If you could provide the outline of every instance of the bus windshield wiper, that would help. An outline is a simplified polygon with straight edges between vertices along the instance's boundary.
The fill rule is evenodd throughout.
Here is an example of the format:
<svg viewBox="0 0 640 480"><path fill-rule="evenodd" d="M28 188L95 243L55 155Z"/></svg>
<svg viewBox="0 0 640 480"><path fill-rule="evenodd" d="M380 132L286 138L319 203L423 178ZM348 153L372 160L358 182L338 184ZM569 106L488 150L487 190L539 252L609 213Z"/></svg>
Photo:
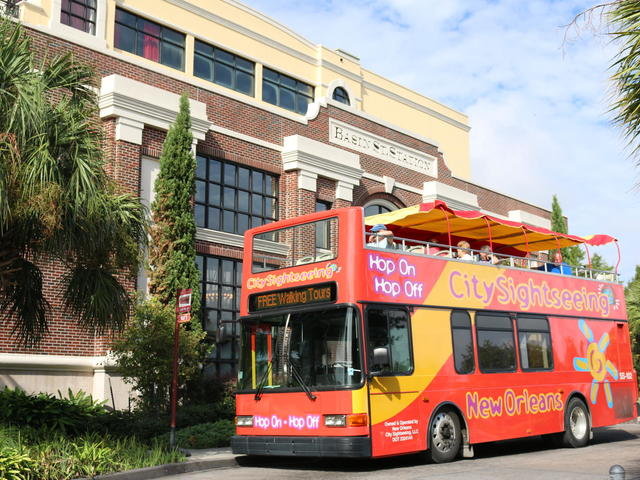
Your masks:
<svg viewBox="0 0 640 480"><path fill-rule="evenodd" d="M298 370L293 363L290 358L287 358L287 363L290 368L293 377L300 385L303 389L310 400L314 401L317 397L313 394L301 375Z"/></svg>
<svg viewBox="0 0 640 480"><path fill-rule="evenodd" d="M267 368L264 373L259 382L254 398L257 402L260 400L267 382L269 375L271 370L272 362L268 362L267 367Z"/></svg>

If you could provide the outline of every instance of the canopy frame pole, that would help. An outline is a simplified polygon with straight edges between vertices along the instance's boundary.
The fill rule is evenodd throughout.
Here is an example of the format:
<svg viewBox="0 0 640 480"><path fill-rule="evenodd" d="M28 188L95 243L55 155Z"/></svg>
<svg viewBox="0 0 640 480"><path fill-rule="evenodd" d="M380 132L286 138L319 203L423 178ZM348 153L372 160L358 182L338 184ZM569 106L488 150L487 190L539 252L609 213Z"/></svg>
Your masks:
<svg viewBox="0 0 640 480"><path fill-rule="evenodd" d="M525 241L525 245L526 253L525 257L527 260L526 259L527 268L531 268L530 252L528 238L527 232L525 227L521 225L521 229L524 235ZM523 268L524 266L524 261L523 263Z"/></svg>
<svg viewBox="0 0 640 480"><path fill-rule="evenodd" d="M581 244L584 245L587 256L587 262L589 273L588 271L589 277L589 278L593 278L593 273L591 259L590 253L588 247L589 246L585 243Z"/></svg>
<svg viewBox="0 0 640 480"><path fill-rule="evenodd" d="M493 253L493 247L492 238L491 225L489 221L486 217L483 216L484 219L487 225L489 238L489 244L491 253Z"/></svg>
<svg viewBox="0 0 640 480"><path fill-rule="evenodd" d="M621 253L617 239L615 239L614 242L616 246L618 254L618 260L615 268L616 280L618 275L618 270L621 260Z"/></svg>
<svg viewBox="0 0 640 480"><path fill-rule="evenodd" d="M442 205L437 207L444 213L447 226L448 241L450 253L452 253L452 248L451 231L448 211L443 208L442 209Z"/></svg>

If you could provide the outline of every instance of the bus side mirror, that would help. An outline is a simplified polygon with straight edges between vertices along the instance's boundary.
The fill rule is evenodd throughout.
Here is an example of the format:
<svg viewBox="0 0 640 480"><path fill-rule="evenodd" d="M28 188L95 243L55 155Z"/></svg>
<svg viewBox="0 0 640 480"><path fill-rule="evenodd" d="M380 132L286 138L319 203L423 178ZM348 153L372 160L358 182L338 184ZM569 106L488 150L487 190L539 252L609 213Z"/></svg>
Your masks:
<svg viewBox="0 0 640 480"><path fill-rule="evenodd" d="M389 367L389 352L388 347L376 347L373 351L373 360L370 372L370 376L375 376L380 374L384 370Z"/></svg>

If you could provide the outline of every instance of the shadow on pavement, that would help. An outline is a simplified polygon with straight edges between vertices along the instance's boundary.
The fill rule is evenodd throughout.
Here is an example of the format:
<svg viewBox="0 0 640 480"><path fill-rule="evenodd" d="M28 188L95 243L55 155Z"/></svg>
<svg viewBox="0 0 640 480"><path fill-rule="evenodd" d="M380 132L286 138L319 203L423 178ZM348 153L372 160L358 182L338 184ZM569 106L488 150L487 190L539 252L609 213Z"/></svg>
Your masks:
<svg viewBox="0 0 640 480"><path fill-rule="evenodd" d="M377 471L386 469L403 468L422 465L426 463L424 454L413 454L396 457L377 459L347 459L291 457L236 457L238 464L247 468L273 468L291 470L357 472ZM474 446L475 452L474 459L460 459L459 462L471 461L478 459L520 454L553 449L539 435L528 438L480 444ZM626 441L638 439L639 435L614 427L594 428L594 436L590 443L592 445Z"/></svg>

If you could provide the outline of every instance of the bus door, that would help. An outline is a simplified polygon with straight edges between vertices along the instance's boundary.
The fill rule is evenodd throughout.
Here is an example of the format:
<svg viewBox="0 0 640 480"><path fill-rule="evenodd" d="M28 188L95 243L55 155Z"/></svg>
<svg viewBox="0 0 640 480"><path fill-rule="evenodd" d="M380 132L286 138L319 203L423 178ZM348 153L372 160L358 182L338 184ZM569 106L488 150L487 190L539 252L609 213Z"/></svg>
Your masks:
<svg viewBox="0 0 640 480"><path fill-rule="evenodd" d="M410 327L410 315L406 308L391 306L372 306L366 309L367 354L370 374L368 384L371 422L372 456L379 456L420 450L425 448L424 432L418 430L419 421L418 410L415 400L417 392L411 382L413 370L413 362Z"/></svg>
<svg viewBox="0 0 640 480"><path fill-rule="evenodd" d="M255 325L251 327L251 369L252 375L251 384L254 389L262 383L271 386L273 377L272 364L273 353L272 352L272 337L271 326L267 325Z"/></svg>

